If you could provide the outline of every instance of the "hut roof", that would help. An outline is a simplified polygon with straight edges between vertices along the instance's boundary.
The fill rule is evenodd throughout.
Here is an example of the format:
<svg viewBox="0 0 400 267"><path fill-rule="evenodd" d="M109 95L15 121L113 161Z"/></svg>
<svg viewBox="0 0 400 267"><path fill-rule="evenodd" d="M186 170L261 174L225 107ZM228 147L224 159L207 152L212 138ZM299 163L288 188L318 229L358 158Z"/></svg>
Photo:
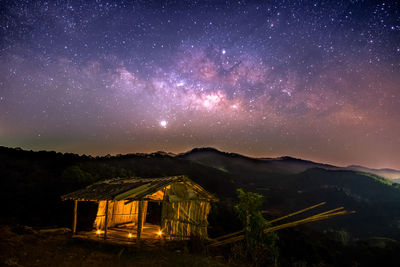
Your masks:
<svg viewBox="0 0 400 267"><path fill-rule="evenodd" d="M171 177L147 178L140 178L136 177L128 178L116 178L100 181L81 189L62 196L62 200L76 200L89 201L112 200L130 200L130 201L143 199L146 196L154 193L164 188L173 183L180 182L184 182L190 185L200 198L209 201L217 201L217 198L208 192L199 185L195 183L186 176L169 176Z"/></svg>

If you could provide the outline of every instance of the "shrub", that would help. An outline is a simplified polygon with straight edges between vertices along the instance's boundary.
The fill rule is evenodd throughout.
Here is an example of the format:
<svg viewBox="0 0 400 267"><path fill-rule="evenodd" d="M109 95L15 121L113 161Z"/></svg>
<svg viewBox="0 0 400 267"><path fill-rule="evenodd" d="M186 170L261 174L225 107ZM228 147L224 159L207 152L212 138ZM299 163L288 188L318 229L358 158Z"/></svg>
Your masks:
<svg viewBox="0 0 400 267"><path fill-rule="evenodd" d="M276 243L278 239L278 235L274 232L264 233L264 231L269 225L262 215L261 210L263 200L263 196L259 194L250 192L245 192L242 188L237 190L239 201L235 206L235 210L243 224L245 234L247 255L249 256L255 265L268 263L276 266L279 252Z"/></svg>

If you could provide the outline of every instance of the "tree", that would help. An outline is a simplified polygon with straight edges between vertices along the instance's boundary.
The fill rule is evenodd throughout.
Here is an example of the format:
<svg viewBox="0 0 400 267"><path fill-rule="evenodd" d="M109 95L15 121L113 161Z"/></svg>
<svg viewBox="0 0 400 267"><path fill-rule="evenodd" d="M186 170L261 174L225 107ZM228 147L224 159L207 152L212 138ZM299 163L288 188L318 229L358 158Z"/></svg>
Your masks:
<svg viewBox="0 0 400 267"><path fill-rule="evenodd" d="M262 217L261 209L263 202L263 196L259 194L250 192L246 192L242 189L237 189L237 192L239 200L238 204L234 208L243 224L246 240L246 247L248 255L252 258L253 262L257 265L269 262L276 266L279 252L276 243L278 239L278 235L274 232L264 233L264 229L270 226L268 222Z"/></svg>
<svg viewBox="0 0 400 267"><path fill-rule="evenodd" d="M61 182L64 188L64 192L69 192L76 189L94 182L94 180L93 176L89 173L82 170L79 166L75 165L71 166L64 170L61 176Z"/></svg>

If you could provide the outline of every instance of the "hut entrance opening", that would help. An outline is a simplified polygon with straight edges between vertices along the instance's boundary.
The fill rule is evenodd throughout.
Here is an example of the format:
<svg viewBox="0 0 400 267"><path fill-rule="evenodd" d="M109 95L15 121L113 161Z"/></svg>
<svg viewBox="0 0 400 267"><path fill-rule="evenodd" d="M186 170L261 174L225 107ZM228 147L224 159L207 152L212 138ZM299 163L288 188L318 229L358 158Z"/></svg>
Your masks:
<svg viewBox="0 0 400 267"><path fill-rule="evenodd" d="M106 214L107 201L100 201L96 218L94 224L94 228L98 236L104 236L105 228L107 227L107 238L125 239L148 238L156 238L161 228L161 214L159 214L157 205L161 207L161 202L145 201L134 201L130 202L126 201L109 201L108 206L108 214ZM107 216L107 224L106 226L105 222Z"/></svg>
<svg viewBox="0 0 400 267"><path fill-rule="evenodd" d="M96 202L88 201L80 201L79 204L79 212L77 215L77 221L79 221L79 224L77 224L77 231L91 231L93 228L93 222L95 219L97 215L96 215L98 211L98 206Z"/></svg>
<svg viewBox="0 0 400 267"><path fill-rule="evenodd" d="M158 202L149 201L148 204L148 208L146 218L146 222L150 224L157 225L161 226L161 217L162 207L161 202L156 201Z"/></svg>
<svg viewBox="0 0 400 267"><path fill-rule="evenodd" d="M105 201L99 201L98 212L94 223L94 227L99 235L102 235L107 227L108 237L126 238L127 237L132 239L143 238L155 238L160 237L161 225L161 220L162 202L164 195L163 189L151 194L147 195L141 200L126 199L118 201ZM107 215L106 217L106 209L108 209ZM107 217L107 224L105 223Z"/></svg>

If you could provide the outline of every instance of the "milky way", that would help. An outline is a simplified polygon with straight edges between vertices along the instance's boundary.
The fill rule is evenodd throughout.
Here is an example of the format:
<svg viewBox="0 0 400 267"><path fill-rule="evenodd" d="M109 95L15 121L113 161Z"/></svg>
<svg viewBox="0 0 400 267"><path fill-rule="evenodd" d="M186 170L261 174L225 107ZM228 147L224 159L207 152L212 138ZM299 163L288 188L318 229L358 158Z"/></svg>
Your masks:
<svg viewBox="0 0 400 267"><path fill-rule="evenodd" d="M400 3L391 1L140 1L6 1L1 4L0 37L0 145L38 150L42 149L98 155L122 153L163 151L180 152L199 146L211 146L252 156L274 156L287 155L336 164L362 164L367 166L400 168Z"/></svg>

